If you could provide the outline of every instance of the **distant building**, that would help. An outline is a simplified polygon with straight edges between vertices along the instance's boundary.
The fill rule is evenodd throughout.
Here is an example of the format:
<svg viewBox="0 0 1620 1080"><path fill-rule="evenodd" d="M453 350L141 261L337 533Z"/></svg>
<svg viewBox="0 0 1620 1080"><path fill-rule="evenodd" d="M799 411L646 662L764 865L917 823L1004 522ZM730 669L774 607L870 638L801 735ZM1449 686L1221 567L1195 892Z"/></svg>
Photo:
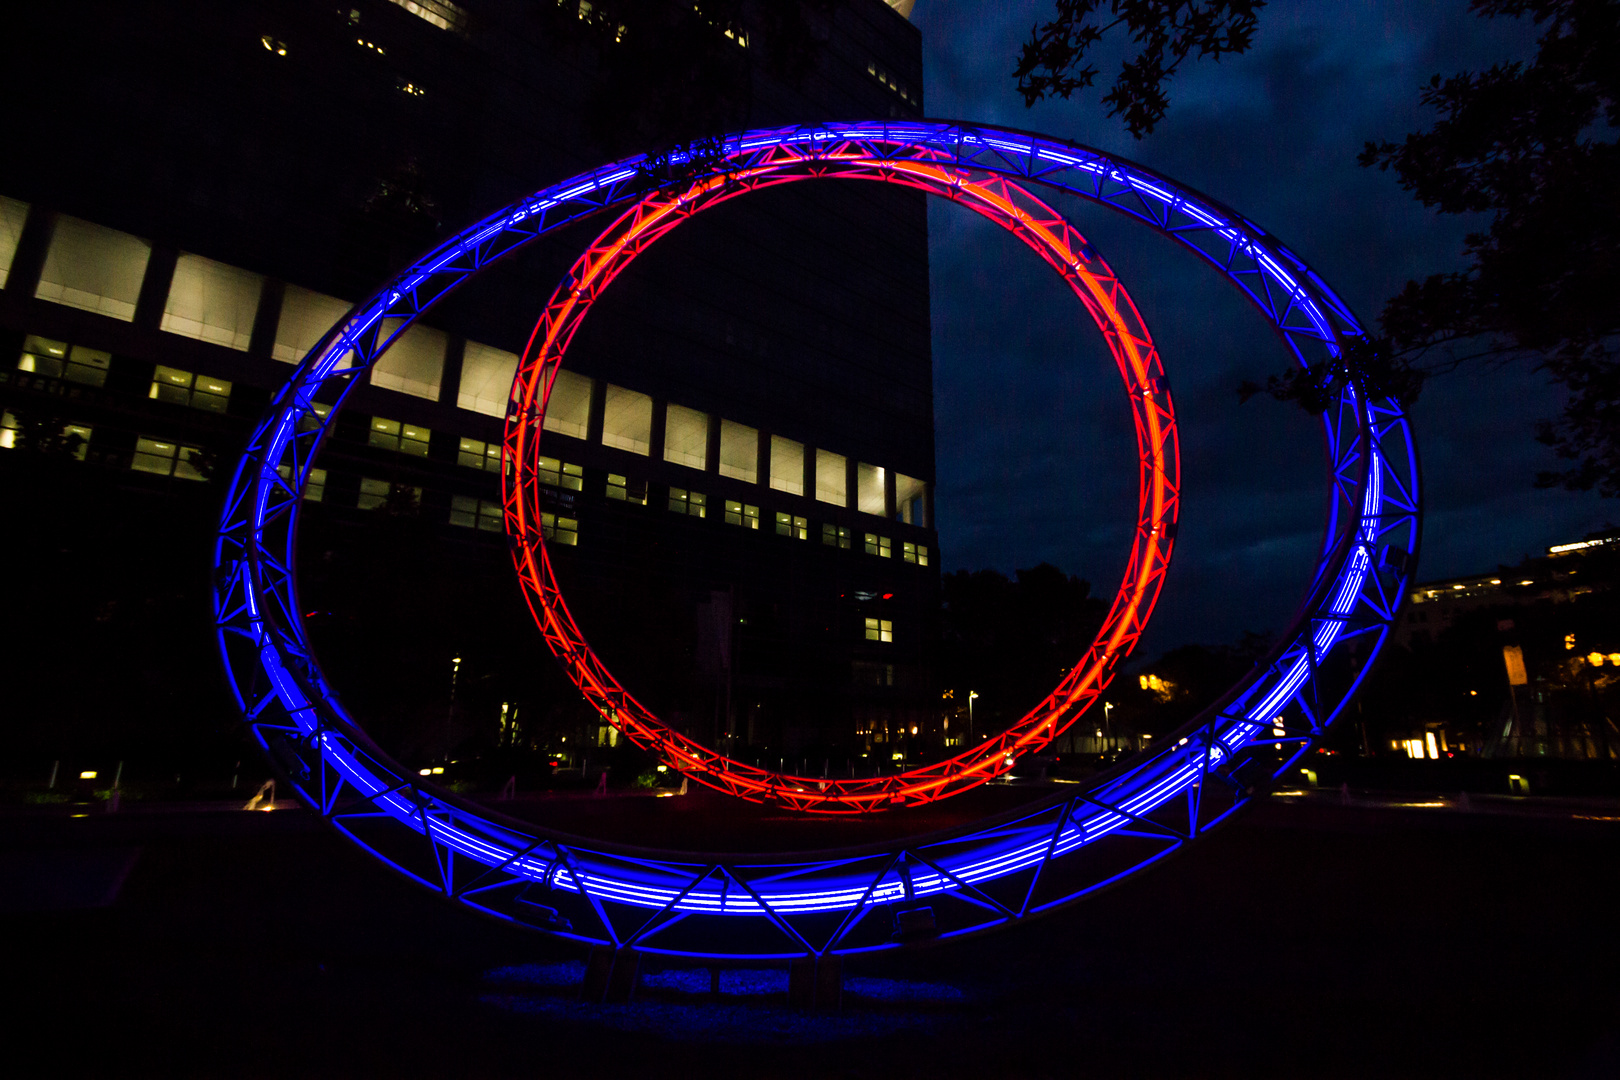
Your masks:
<svg viewBox="0 0 1620 1080"><path fill-rule="evenodd" d="M1384 732L1387 748L1417 759L1460 755L1509 758L1611 759L1620 753L1620 728L1613 719L1620 687L1620 627L1613 610L1620 535L1599 535L1550 547L1544 555L1498 573L1422 583L1414 587L1394 635L1397 644L1414 651L1406 667L1408 727Z"/></svg>
<svg viewBox="0 0 1620 1080"><path fill-rule="evenodd" d="M21 446L79 462L60 499L104 505L108 519L170 529L167 505L208 503L273 388L351 303L437 239L534 188L605 161L590 119L612 104L611 34L583 35L600 13L583 0L346 0L335 6L276 0L143 6L63 1L10 21L0 51L13 91L1 105L7 150L0 154L0 480L36 467ZM921 195L880 185L812 182L765 192L713 210L658 244L606 295L577 341L547 417L551 544L583 626L611 640L615 624L673 604L692 686L666 717L699 737L779 755L862 751L928 730L938 696L927 655L938 591L926 216ZM574 229L450 299L405 336L352 396L305 497L326 520L356 525L394 498L416 503L423 519L492 557L505 558L496 487L502 416L516 357L545 298L601 220ZM825 15L806 9L816 58L800 81L778 75L755 27L714 26L711 47L747 69L746 125L921 114L921 45L904 0L847 0ZM657 705L659 688L632 686Z"/></svg>
<svg viewBox="0 0 1620 1080"><path fill-rule="evenodd" d="M1429 640L1451 625L1461 613L1485 608L1536 603L1544 600L1565 601L1592 591L1595 586L1580 576L1583 556L1605 550L1620 542L1620 536L1606 536L1550 546L1545 556L1513 569L1503 569L1494 573L1417 583L1408 594L1409 605L1392 634L1396 643L1408 647L1416 640Z"/></svg>

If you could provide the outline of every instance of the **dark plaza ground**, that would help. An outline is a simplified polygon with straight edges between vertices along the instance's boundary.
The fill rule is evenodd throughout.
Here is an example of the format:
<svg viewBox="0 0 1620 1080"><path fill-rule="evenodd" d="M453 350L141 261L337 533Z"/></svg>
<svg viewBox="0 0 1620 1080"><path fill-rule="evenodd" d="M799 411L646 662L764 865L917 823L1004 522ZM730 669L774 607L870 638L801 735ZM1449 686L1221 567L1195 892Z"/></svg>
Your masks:
<svg viewBox="0 0 1620 1080"><path fill-rule="evenodd" d="M398 1076L1081 1076L1606 1077L1620 1075L1620 937L1614 933L1620 806L1616 801L1349 795L1337 791L1271 800L1175 859L1076 906L1007 931L849 961L840 1013L807 1014L786 1008L786 969L758 963L722 972L720 995L711 997L708 971L646 964L636 999L626 1006L579 1003L580 949L469 914L396 877L296 808L258 814L218 808L129 809L119 814L10 813L0 824L0 939L13 995L3 1037L11 1075ZM613 797L551 810L578 824L645 830L678 813L693 828L728 816L726 801Z"/></svg>

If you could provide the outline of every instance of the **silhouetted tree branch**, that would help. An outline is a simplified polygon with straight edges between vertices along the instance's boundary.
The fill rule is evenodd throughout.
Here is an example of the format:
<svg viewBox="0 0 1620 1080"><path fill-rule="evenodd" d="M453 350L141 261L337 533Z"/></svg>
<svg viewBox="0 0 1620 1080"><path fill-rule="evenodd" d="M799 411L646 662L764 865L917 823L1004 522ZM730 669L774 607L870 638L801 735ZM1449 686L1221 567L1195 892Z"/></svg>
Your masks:
<svg viewBox="0 0 1620 1080"><path fill-rule="evenodd" d="M1164 87L1189 55L1219 59L1223 54L1246 52L1252 41L1259 10L1266 0L1107 0L1056 0L1056 18L1033 28L1014 73L1027 106L1053 95L1068 99L1074 91L1091 88L1099 70L1085 60L1110 32L1121 27L1140 47L1135 56L1123 62L1113 86L1103 98L1110 116L1122 116L1129 131L1138 139L1152 132L1170 104Z"/></svg>
<svg viewBox="0 0 1620 1080"><path fill-rule="evenodd" d="M1440 115L1432 129L1408 135L1403 142L1368 142L1359 158L1363 166L1394 170L1403 188L1442 214L1485 213L1492 215L1488 229L1466 237L1467 269L1411 282L1385 306L1382 321L1394 355L1427 372L1448 369L1475 357L1528 357L1571 392L1563 416L1541 423L1538 438L1574 464L1564 472L1541 474L1538 484L1620 496L1620 420L1615 407L1620 379L1620 150L1614 137L1620 120L1620 4L1610 0L1474 0L1470 7L1484 18L1529 16L1544 28L1534 60L1430 79L1422 100ZM1476 351L1459 358L1455 343L1475 344Z"/></svg>

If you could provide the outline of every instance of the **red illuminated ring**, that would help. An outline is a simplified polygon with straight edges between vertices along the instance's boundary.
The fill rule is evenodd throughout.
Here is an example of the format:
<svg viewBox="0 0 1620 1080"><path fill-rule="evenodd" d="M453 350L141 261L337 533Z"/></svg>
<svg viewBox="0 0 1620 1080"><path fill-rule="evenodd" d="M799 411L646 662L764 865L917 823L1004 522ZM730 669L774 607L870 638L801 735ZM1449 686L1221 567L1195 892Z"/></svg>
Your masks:
<svg viewBox="0 0 1620 1080"><path fill-rule="evenodd" d="M862 812L934 801L983 783L1011 769L1020 756L1042 749L1079 718L1108 685L1118 664L1135 647L1157 599L1170 556L1179 504L1179 449L1173 408L1158 354L1136 308L1110 268L1056 210L1006 179L929 161L877 159L853 148L811 159L787 150L765 164L653 192L620 216L592 243L551 298L528 343L513 384L506 424L502 471L505 524L524 595L546 641L590 704L622 733L696 781L742 798L820 812ZM895 775L866 779L831 779L785 775L731 759L669 728L621 686L585 641L558 588L542 533L538 458L546 402L570 341L596 297L637 255L676 225L701 211L741 194L781 183L827 177L865 179L901 184L950 199L1002 225L1042 256L1070 285L1101 331L1123 379L1134 422L1139 478L1137 523L1124 578L1097 637L1056 689L1005 732L952 758Z"/></svg>

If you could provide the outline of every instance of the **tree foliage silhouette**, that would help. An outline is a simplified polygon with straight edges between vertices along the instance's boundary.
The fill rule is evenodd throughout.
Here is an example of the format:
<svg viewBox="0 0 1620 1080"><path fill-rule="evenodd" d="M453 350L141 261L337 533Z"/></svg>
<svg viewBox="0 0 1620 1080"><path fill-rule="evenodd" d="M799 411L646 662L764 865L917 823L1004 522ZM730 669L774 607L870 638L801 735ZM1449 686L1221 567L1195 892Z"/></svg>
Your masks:
<svg viewBox="0 0 1620 1080"><path fill-rule="evenodd" d="M1033 28L1014 73L1027 106L1054 95L1068 100L1074 91L1090 88L1099 72L1087 59L1111 32L1121 28L1140 47L1135 56L1125 60L1111 89L1102 97L1110 116L1122 116L1130 134L1139 139L1152 132L1169 107L1165 86L1189 55L1218 59L1229 53L1241 53L1249 49L1264 0L1107 0L1057 0L1055 18Z"/></svg>
<svg viewBox="0 0 1620 1080"><path fill-rule="evenodd" d="M1542 423L1538 437L1572 465L1563 472L1542 474L1537 483L1620 496L1620 418L1615 405L1620 384L1616 350L1620 329L1620 150L1615 138L1620 118L1620 4L1610 0L1474 0L1470 7L1484 18L1528 16L1543 29L1534 60L1431 79L1422 98L1440 117L1430 130L1407 135L1403 142L1369 142L1360 156L1361 165L1394 170L1403 188L1442 214L1491 214L1489 228L1466 237L1467 269L1412 281L1384 307L1382 322L1397 356L1421 376L1452 369L1474 359L1527 357L1570 391L1562 417Z"/></svg>
<svg viewBox="0 0 1620 1080"><path fill-rule="evenodd" d="M1403 188L1440 214L1490 214L1489 225L1465 238L1466 268L1408 282L1381 312L1382 334L1326 362L1239 386L1243 399L1262 392L1320 414L1348 382L1411 401L1427 378L1475 361L1528 360L1569 392L1562 415L1539 424L1537 437L1570 464L1561 471L1540 474L1537 484L1620 495L1620 240L1620 3L1615 0L1472 0L1470 8L1482 18L1528 18L1540 31L1535 59L1430 79L1421 100L1439 115L1432 127L1396 141L1367 142L1358 159L1363 166L1393 171ZM1055 0L1054 17L1033 29L1014 73L1027 104L1091 87L1099 71L1087 59L1112 31L1121 30L1139 46L1102 100L1137 139L1152 132L1168 108L1167 83L1188 56L1219 58L1249 49L1263 2L1256 0Z"/></svg>

